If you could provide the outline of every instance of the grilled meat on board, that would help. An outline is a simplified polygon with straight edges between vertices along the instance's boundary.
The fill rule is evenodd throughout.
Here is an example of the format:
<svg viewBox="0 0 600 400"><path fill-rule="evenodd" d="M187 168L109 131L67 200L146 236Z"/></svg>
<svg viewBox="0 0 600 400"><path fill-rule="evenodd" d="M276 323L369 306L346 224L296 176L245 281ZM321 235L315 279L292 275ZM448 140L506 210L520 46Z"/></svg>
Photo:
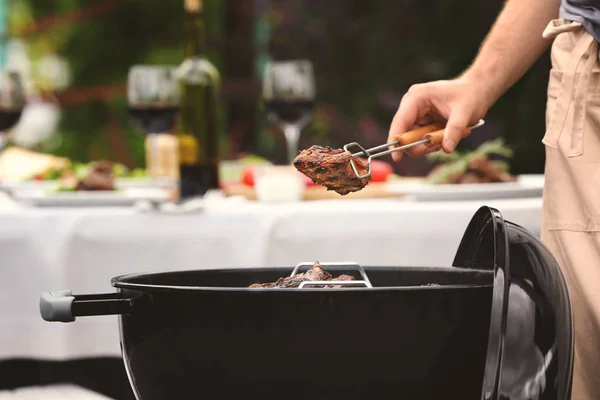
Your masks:
<svg viewBox="0 0 600 400"><path fill-rule="evenodd" d="M317 145L313 145L308 149L302 151L294 160L293 165L302 173L308 177L315 183L335 192L342 195L362 190L368 184L369 178L360 179L356 176L350 164L351 157L351 153L341 149L334 149ZM366 161L358 158L353 158L358 171L361 175L367 172L368 165Z"/></svg>
<svg viewBox="0 0 600 400"><path fill-rule="evenodd" d="M114 180L115 180L112 163L103 161L100 161L95 164L92 169L84 179L78 182L76 190L88 191L103 190L114 190Z"/></svg>
<svg viewBox="0 0 600 400"><path fill-rule="evenodd" d="M276 282L272 283L253 284L248 288L298 288L302 282L309 281L329 281L333 280L350 281L355 280L354 277L347 275L341 275L334 279L331 274L323 270L317 261L314 266L306 272L292 276L278 279ZM340 285L326 285L325 288L338 288L343 287ZM313 285L307 285L305 288L318 287Z"/></svg>
<svg viewBox="0 0 600 400"><path fill-rule="evenodd" d="M455 172L451 174L441 183L452 184L466 184L487 183L516 182L516 177L505 171L498 165L485 157L479 157L472 160L465 171ZM437 166L431 170L429 174L430 176L435 174L447 166L443 164Z"/></svg>
<svg viewBox="0 0 600 400"><path fill-rule="evenodd" d="M469 166L470 170L481 176L487 178L491 182L516 182L516 177L506 172L500 167L488 159L484 157L480 157L472 160Z"/></svg>

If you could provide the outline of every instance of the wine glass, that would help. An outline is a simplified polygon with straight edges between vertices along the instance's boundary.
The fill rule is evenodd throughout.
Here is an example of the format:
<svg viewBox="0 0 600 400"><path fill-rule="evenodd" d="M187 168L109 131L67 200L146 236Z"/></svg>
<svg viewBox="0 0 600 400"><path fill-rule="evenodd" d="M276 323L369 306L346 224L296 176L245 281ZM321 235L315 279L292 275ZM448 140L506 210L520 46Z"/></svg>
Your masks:
<svg viewBox="0 0 600 400"><path fill-rule="evenodd" d="M167 133L174 127L179 108L179 101L180 95L176 78L176 66L135 65L129 70L127 94L129 115L136 126L146 134L156 134Z"/></svg>
<svg viewBox="0 0 600 400"><path fill-rule="evenodd" d="M127 89L128 113L135 126L145 134L146 171L154 181L167 182L169 187L173 186L178 176L179 163L178 159L179 145L177 136L171 134L176 122L180 104L180 94L176 74L177 66L145 65L135 65L129 69Z"/></svg>
<svg viewBox="0 0 600 400"><path fill-rule="evenodd" d="M315 96L315 86L312 62L305 60L288 60L268 63L265 68L263 83L263 96L269 119L280 126L283 130L286 139L288 163L291 163L298 153L298 144L301 131L311 120Z"/></svg>
<svg viewBox="0 0 600 400"><path fill-rule="evenodd" d="M12 128L19 122L25 103L25 93L21 76L17 71L0 70L0 152L3 150L8 139L8 131Z"/></svg>

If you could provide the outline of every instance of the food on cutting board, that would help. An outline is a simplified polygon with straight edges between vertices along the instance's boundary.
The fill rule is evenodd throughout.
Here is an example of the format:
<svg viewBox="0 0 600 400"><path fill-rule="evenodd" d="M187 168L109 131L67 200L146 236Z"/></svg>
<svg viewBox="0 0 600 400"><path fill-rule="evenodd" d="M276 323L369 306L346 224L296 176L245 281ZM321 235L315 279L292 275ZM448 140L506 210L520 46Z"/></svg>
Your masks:
<svg viewBox="0 0 600 400"><path fill-rule="evenodd" d="M0 180L17 182L29 179L37 175L46 173L47 171L60 170L62 171L71 167L71 162L68 158L58 157L52 155L41 153L18 147L12 146L0 152Z"/></svg>
<svg viewBox="0 0 600 400"><path fill-rule="evenodd" d="M100 162L107 162L102 160L100 161L95 161L88 163L71 163L68 167L62 168L52 168L28 178L31 179L41 181L47 181L60 180L65 177L72 176L73 174L79 177L84 177ZM146 171L141 168L131 170L122 164L111 162L113 175L117 178L146 178L147 176Z"/></svg>
<svg viewBox="0 0 600 400"><path fill-rule="evenodd" d="M432 170L426 178L427 182L433 184L466 184L489 183L512 182L516 182L516 177L509 173L509 166L507 162L502 160L490 160L488 156L493 155L509 158L513 155L512 150L506 147L502 138L498 138L484 143L475 150L471 152L455 152L447 154L440 151L428 154L427 158L431 161L442 163Z"/></svg>
<svg viewBox="0 0 600 400"><path fill-rule="evenodd" d="M309 281L352 281L356 279L352 276L348 275L340 275L339 277L335 278L329 273L323 270L318 260L311 269L304 273L297 274L293 276L286 277L278 279L276 282L272 283L252 284L249 288L298 288L302 282ZM338 288L343 287L340 285L325 285L324 288ZM307 285L303 288L315 288L315 285Z"/></svg>
<svg viewBox="0 0 600 400"><path fill-rule="evenodd" d="M83 175L77 176L74 172L70 171L65 172L61 177L61 181L58 190L61 191L111 191L115 190L115 181L114 164L107 161L99 161L91 164Z"/></svg>
<svg viewBox="0 0 600 400"><path fill-rule="evenodd" d="M222 160L219 164L219 173L220 181L226 183L237 183L244 180L249 171L254 169L257 166L268 165L272 164L267 160L258 156L250 154L251 155L245 155L233 160Z"/></svg>
<svg viewBox="0 0 600 400"><path fill-rule="evenodd" d="M245 185L251 187L255 187L255 171L262 166L260 165L251 165L244 168L241 174L241 182ZM303 177L305 185L310 186L317 186L312 180L304 175L300 175Z"/></svg>
<svg viewBox="0 0 600 400"><path fill-rule="evenodd" d="M378 160L372 160L370 182L386 182L393 174L393 168L389 163ZM254 177L256 169L262 165L260 164L253 165L248 165L244 166L239 179L243 184L250 187L254 187L255 185ZM303 177L307 186L311 187L320 186L316 183L313 180L304 174L302 174Z"/></svg>
<svg viewBox="0 0 600 400"><path fill-rule="evenodd" d="M327 188L341 195L362 190L369 182L368 178L361 179L356 176L352 168L350 163L352 156L350 152L340 149L333 149L329 147L325 147L314 145L307 149L302 151L294 160L293 165L301 172L308 177L314 182ZM354 162L358 172L362 175L367 172L368 167L366 161L355 157Z"/></svg>
<svg viewBox="0 0 600 400"><path fill-rule="evenodd" d="M384 183L396 177L393 173L393 168L391 164L387 162L379 160L372 160L371 167L371 174L368 187L364 190L358 192L350 193L343 197L348 199L365 198L398 197L397 193L387 191L383 186ZM284 168L284 166L274 166L268 163L261 165L248 165L244 166L235 181L225 182L224 187L225 192L232 196L244 196L251 200L257 200L259 196L257 192L258 189L255 180L257 175L263 175L260 170L268 169L267 165ZM341 196L334 191L330 191L314 182L306 175L300 172L292 165L288 165L287 168L291 169L290 173L276 174L273 169L268 175L275 175L279 179L289 179L290 181L297 181L297 177L300 177L305 187L304 194L302 200L312 200L337 199ZM289 190L287 188L290 183L286 182L277 190ZM298 183L294 182L294 186Z"/></svg>
<svg viewBox="0 0 600 400"><path fill-rule="evenodd" d="M74 162L64 157L59 157L48 154L33 151L15 146L11 146L0 153L0 179L10 181L26 181L30 180L43 181L52 181L59 180L64 176L73 174L80 176L87 174L90 169L94 167L97 162L85 163ZM131 170L120 163L112 162L113 172L116 178L142 178L147 177L146 171L141 168Z"/></svg>

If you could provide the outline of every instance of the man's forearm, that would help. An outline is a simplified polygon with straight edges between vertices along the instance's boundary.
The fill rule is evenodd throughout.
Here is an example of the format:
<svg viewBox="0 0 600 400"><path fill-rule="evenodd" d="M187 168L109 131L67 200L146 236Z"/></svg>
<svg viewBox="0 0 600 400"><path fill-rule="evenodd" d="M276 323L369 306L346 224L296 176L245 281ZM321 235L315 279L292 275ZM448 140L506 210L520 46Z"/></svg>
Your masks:
<svg viewBox="0 0 600 400"><path fill-rule="evenodd" d="M521 78L550 45L551 41L542 37L543 30L551 20L558 17L560 0L508 0L503 10L482 45L479 53L475 60L462 77L473 81L480 92L487 106L491 107L505 92Z"/></svg>

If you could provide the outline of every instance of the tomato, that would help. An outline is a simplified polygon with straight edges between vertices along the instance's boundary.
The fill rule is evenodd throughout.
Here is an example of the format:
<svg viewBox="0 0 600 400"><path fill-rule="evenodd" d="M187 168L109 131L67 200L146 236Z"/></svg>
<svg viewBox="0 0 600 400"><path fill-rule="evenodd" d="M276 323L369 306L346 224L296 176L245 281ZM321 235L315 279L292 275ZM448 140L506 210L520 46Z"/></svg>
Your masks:
<svg viewBox="0 0 600 400"><path fill-rule="evenodd" d="M246 185L252 187L254 186L254 172L256 167L254 165L250 165L250 166L245 167L242 173L242 177L241 181Z"/></svg>
<svg viewBox="0 0 600 400"><path fill-rule="evenodd" d="M393 167L389 163L379 160L372 159L371 168L371 182L385 182L392 173L393 175Z"/></svg>
<svg viewBox="0 0 600 400"><path fill-rule="evenodd" d="M41 174L39 174L35 176L34 179L34 180L39 181L43 181L44 179L43 175Z"/></svg>
<svg viewBox="0 0 600 400"><path fill-rule="evenodd" d="M306 185L307 186L311 187L312 186L318 186L317 184L313 182L310 178L305 175L302 175Z"/></svg>

